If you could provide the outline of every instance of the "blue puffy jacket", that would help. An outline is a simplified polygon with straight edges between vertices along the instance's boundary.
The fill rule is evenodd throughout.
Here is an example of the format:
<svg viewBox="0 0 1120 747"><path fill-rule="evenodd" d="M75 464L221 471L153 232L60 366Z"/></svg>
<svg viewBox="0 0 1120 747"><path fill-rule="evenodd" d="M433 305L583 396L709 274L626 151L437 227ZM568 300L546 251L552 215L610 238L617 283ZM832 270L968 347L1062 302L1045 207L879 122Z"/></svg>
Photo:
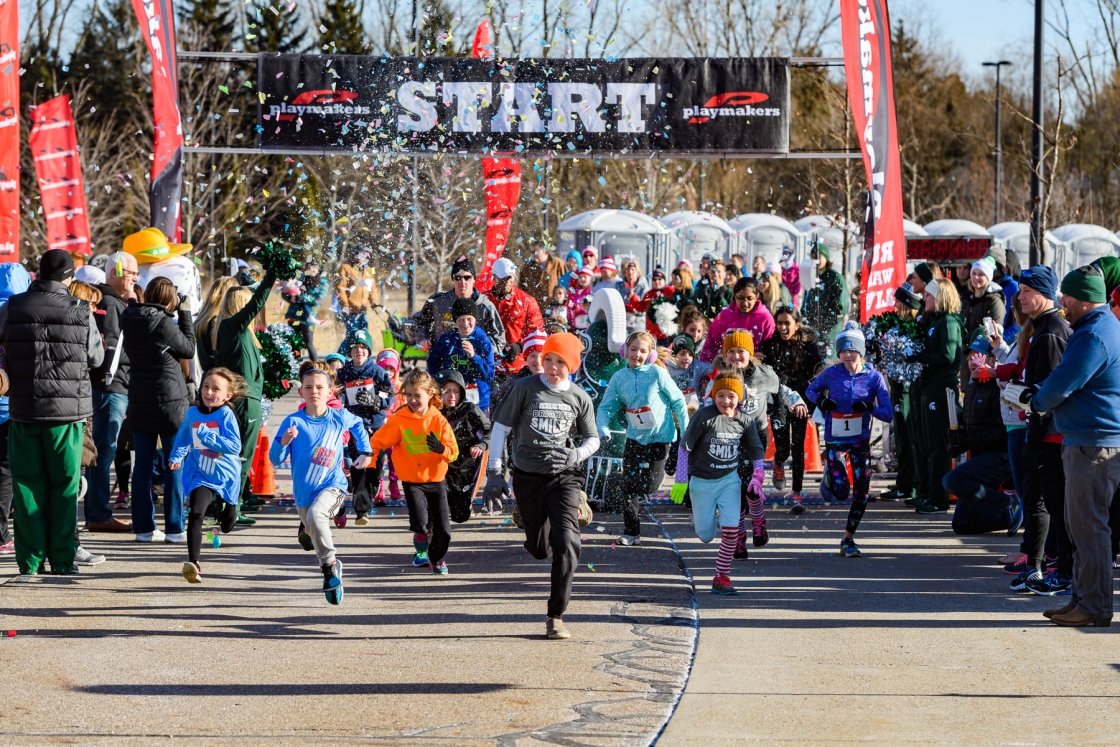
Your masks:
<svg viewBox="0 0 1120 747"><path fill-rule="evenodd" d="M22 264L14 262L0 264L0 305L4 304L13 296L27 291L31 281L29 274ZM9 412L8 397L4 396L0 398L0 425L9 419ZM0 367L6 367L6 358Z"/></svg>

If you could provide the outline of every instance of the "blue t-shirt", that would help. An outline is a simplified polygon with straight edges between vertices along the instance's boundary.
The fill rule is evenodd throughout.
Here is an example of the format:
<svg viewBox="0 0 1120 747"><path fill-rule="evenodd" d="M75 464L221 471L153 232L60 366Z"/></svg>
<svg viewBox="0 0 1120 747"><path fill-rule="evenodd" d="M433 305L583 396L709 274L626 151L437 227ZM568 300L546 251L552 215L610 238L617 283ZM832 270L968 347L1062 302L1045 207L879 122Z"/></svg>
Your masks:
<svg viewBox="0 0 1120 747"><path fill-rule="evenodd" d="M205 413L198 407L190 407L177 434L170 459L171 464L182 464L182 481L185 494L189 495L194 488L201 487L211 488L225 503L236 504L241 488L241 442L239 426L231 408L223 405L210 413Z"/></svg>
<svg viewBox="0 0 1120 747"><path fill-rule="evenodd" d="M309 417L304 409L287 416L281 424L270 448L270 458L274 464L279 464L290 457L294 499L297 507L304 508L311 506L320 492L329 488L347 489L347 480L342 470L343 450L343 434L349 431L360 452L369 453L370 447L368 435L361 419L344 409L329 409L324 416L317 418ZM281 443L282 436L294 423L299 434L286 446Z"/></svg>

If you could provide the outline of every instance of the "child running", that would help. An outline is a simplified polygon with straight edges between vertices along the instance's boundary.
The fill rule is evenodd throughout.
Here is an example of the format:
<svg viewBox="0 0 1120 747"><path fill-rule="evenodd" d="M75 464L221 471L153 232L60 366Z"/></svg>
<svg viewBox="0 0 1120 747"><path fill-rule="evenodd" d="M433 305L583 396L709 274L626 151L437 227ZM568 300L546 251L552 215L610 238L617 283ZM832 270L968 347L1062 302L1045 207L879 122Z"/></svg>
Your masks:
<svg viewBox="0 0 1120 747"><path fill-rule="evenodd" d="M455 435L459 453L458 458L449 465L447 475L448 504L451 520L461 524L470 518L472 499L479 475L479 469L491 429L490 421L479 407L465 398L466 385L461 375L455 370L447 369L437 374L436 379L441 386L443 413L450 424ZM499 514L503 511L500 496L495 505L484 497L482 513Z"/></svg>
<svg viewBox="0 0 1120 747"><path fill-rule="evenodd" d="M867 348L864 336L855 322L849 322L836 339L836 349L841 362L825 369L807 388L807 397L826 415L825 442L831 490L838 501L846 500L851 490L852 501L841 546L841 554L846 557L861 557L861 551L853 539L866 508L870 483L870 444L872 416L884 422L892 421L893 410L888 389L882 375L862 363ZM854 486L850 486L843 456L846 452L851 463Z"/></svg>
<svg viewBox="0 0 1120 747"><path fill-rule="evenodd" d="M215 496L221 500L217 515L221 533L231 532L237 519L237 500L240 489L241 455L240 429L230 403L246 395L248 390L245 380L228 369L219 367L205 373L199 392L201 405L189 408L177 434L169 463L171 471L182 469L182 484L190 503L187 528L188 562L182 567L182 575L189 583L201 583L202 577L200 562L202 524L205 515Z"/></svg>
<svg viewBox="0 0 1120 747"><path fill-rule="evenodd" d="M368 433L372 434L384 424L386 419L384 412L393 397L393 389L389 375L371 358L372 344L370 333L365 329L360 329L352 333L348 341L350 360L346 362L338 373L338 380L344 391L343 399L346 409L361 419ZM360 469L352 465L350 471L356 525L364 526L369 524L368 514L372 509L374 495L373 484L380 477L375 465L367 469ZM348 446L351 460L356 458L356 444L352 440Z"/></svg>
<svg viewBox="0 0 1120 747"><path fill-rule="evenodd" d="M495 416L488 461L488 490L502 490L501 461L508 435L515 433L511 450L513 465L512 480L517 506L526 535L525 548L538 561L552 556L551 589L547 607L546 632L548 639L566 639L571 637L562 620L570 599L573 578L580 554L580 526L591 521L591 511L582 492L583 476L577 466L599 448L593 405L589 396L568 377L579 368L582 343L573 333L556 333L543 344L543 373L518 380ZM577 446L572 436L583 440Z"/></svg>
<svg viewBox="0 0 1120 747"><path fill-rule="evenodd" d="M323 591L329 604L338 605L343 600L342 563L337 559L329 524L345 503L347 481L342 469L343 435L349 433L358 446L359 455L352 464L359 470L369 466L372 454L367 434L361 419L346 410L327 407L335 383L331 372L315 367L308 367L300 371L300 395L304 401L305 408L285 417L270 448L269 457L275 465L290 458L294 498L297 511L316 552L323 576Z"/></svg>
<svg viewBox="0 0 1120 747"><path fill-rule="evenodd" d="M595 414L600 440L610 440L609 424L620 409L625 409L627 424L623 460L624 530L616 544L623 546L638 546L641 540L640 502L658 488L663 480L669 447L677 439L679 422L681 433L687 428L688 416L684 396L665 368L653 364L656 341L649 332L639 331L628 335L625 348L627 367L612 375Z"/></svg>
<svg viewBox="0 0 1120 747"><path fill-rule="evenodd" d="M692 418L680 444L675 482L670 496L677 505L682 502L687 488L691 496L694 526L700 541L707 543L719 535L721 539L716 562L716 574L712 582L712 593L727 595L737 594L730 580L731 563L740 541L741 489L740 474L748 470L751 476L746 488L749 494L761 501L764 476L764 451L752 418L739 411L738 406L744 394L743 384L737 373L730 372L715 379L712 386L714 403L701 408Z"/></svg>
<svg viewBox="0 0 1120 747"><path fill-rule="evenodd" d="M446 477L449 464L458 458L457 441L450 425L440 412L440 390L434 378L425 372L414 369L403 378L403 395L407 406L393 413L371 439L372 448L378 450L393 448L391 459L397 474L402 480L415 552L412 563L416 567L427 565L434 574L447 575L448 569L444 559L450 544L450 523Z"/></svg>

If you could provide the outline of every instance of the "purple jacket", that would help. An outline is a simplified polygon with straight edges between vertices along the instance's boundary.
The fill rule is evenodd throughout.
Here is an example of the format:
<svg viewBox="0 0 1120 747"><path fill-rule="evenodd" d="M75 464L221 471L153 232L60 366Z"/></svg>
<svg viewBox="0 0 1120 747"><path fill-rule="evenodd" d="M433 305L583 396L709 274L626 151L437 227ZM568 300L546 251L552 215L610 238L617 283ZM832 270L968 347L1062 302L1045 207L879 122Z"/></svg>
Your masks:
<svg viewBox="0 0 1120 747"><path fill-rule="evenodd" d="M825 443L853 444L870 438L872 416L884 422L890 422L893 417L893 409L888 388L881 374L867 366L858 375L852 376L842 364L836 364L827 368L809 384L806 394L808 400L816 404L826 397L838 404L833 412L823 414L825 418ZM860 419L853 418L852 403L857 400L873 404L873 410L862 414Z"/></svg>

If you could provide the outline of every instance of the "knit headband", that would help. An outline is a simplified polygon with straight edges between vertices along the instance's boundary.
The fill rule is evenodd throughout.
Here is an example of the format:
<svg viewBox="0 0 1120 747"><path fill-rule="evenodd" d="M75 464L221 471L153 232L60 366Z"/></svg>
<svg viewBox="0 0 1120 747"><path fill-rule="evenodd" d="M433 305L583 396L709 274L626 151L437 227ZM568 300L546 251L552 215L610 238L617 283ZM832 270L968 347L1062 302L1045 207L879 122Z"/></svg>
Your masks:
<svg viewBox="0 0 1120 747"><path fill-rule="evenodd" d="M725 390L734 391L740 400L743 399L743 389L742 384L738 379L727 377L718 378L714 381L711 392L713 397L721 390Z"/></svg>

